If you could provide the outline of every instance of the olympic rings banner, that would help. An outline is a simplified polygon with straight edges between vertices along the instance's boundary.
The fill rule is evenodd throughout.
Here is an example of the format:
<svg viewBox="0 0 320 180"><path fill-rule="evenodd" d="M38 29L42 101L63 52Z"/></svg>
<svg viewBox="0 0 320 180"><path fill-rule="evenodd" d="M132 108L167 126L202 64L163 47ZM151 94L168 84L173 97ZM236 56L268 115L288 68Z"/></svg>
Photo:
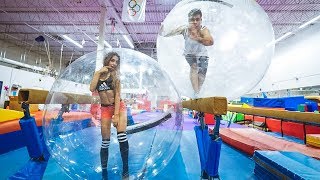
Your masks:
<svg viewBox="0 0 320 180"><path fill-rule="evenodd" d="M124 0L123 2L122 17L122 21L125 22L144 22L145 20L145 16L146 0Z"/></svg>

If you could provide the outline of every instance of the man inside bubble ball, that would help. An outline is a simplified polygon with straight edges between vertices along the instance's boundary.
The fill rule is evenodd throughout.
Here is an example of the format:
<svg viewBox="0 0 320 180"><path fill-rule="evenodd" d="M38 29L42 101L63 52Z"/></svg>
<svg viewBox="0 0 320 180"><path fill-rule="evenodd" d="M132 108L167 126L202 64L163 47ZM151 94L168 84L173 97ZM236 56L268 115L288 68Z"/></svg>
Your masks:
<svg viewBox="0 0 320 180"><path fill-rule="evenodd" d="M123 165L122 179L128 179L129 175L128 166L128 158L129 146L127 137L126 133L127 123L127 112L126 107L124 103L120 98L120 74L119 76L120 68L120 57L116 52L111 52L106 55L104 60L103 67L99 70L95 72L92 80L90 86L90 91L93 92L98 91L101 103L101 129L102 141L100 153L101 162L102 170L102 179L108 179L107 174L107 169L109 149L111 129L111 122L113 125L117 130L117 136L120 147L121 156Z"/></svg>
<svg viewBox="0 0 320 180"><path fill-rule="evenodd" d="M205 46L212 46L214 42L213 38L208 28L202 25L202 13L200 9L192 9L188 14L188 25L181 26L174 30L170 32L166 33L163 30L163 26L161 26L159 35L166 37L178 35L183 35L185 42L185 47L183 55L184 55L186 60L190 66L190 79L196 98L204 82L206 75L208 64L209 59L207 50Z"/></svg>

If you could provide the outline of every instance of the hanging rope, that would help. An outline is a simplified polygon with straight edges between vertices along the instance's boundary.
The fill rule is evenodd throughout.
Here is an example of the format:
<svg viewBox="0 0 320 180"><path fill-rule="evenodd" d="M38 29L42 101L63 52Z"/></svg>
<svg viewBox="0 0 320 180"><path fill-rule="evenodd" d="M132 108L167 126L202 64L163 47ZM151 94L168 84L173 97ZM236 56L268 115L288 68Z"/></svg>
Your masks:
<svg viewBox="0 0 320 180"><path fill-rule="evenodd" d="M73 51L71 57L69 61L69 66L72 62L72 60L74 53Z"/></svg>
<svg viewBox="0 0 320 180"><path fill-rule="evenodd" d="M48 59L49 63L48 67L49 65L49 70L51 66L50 54L49 51L49 47L47 47L47 44L45 40L44 43L46 52Z"/></svg>
<svg viewBox="0 0 320 180"><path fill-rule="evenodd" d="M62 63L62 59L63 47L63 43L61 46L60 59L59 64L60 62L59 71L59 76L61 72Z"/></svg>

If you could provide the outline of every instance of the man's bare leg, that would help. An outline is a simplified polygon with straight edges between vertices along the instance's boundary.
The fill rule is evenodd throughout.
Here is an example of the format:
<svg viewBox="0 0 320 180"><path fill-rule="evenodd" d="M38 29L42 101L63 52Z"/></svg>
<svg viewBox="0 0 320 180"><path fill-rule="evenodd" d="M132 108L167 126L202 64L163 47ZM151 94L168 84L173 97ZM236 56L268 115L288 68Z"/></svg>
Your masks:
<svg viewBox="0 0 320 180"><path fill-rule="evenodd" d="M199 91L200 91L205 80L205 75L204 75L201 73L199 73L198 76L198 83Z"/></svg>
<svg viewBox="0 0 320 180"><path fill-rule="evenodd" d="M198 68L196 63L192 64L190 71L190 80L195 93L199 93L199 81L198 72Z"/></svg>

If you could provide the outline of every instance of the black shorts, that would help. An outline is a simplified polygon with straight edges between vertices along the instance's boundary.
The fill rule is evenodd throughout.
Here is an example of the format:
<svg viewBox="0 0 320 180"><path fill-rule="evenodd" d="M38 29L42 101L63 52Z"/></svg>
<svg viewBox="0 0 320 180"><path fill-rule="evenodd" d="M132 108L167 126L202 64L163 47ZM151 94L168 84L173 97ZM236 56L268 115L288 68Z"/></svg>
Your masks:
<svg viewBox="0 0 320 180"><path fill-rule="evenodd" d="M188 55L185 55L185 58L188 63L190 66L191 68L192 64L197 64L198 70L199 73L206 74L207 70L209 57L207 56L198 56L190 54L186 54Z"/></svg>

